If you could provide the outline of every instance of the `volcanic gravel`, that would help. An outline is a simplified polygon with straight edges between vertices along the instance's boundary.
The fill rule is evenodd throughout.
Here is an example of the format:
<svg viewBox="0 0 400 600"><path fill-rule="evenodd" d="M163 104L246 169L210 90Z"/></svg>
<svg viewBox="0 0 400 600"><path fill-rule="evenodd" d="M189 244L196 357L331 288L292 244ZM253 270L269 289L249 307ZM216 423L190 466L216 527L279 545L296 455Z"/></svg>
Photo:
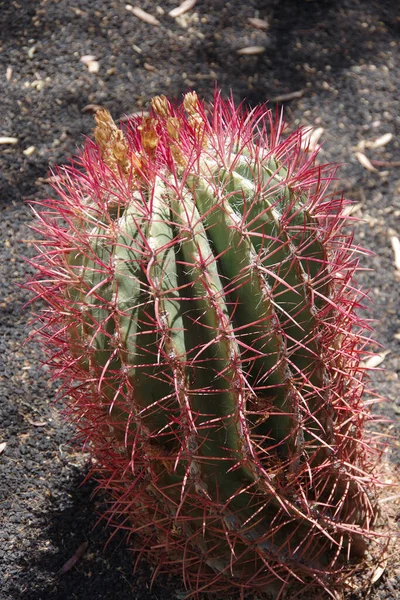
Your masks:
<svg viewBox="0 0 400 600"><path fill-rule="evenodd" d="M134 560L120 532L105 547L110 531L97 519L104 505L103 495L92 496L95 484L84 481L87 471L86 458L71 442L74 432L60 417L60 402L55 399L56 387L42 363L41 350L35 342L24 344L30 312L28 292L19 286L28 278L31 269L21 256L32 256L31 212L26 202L45 197L51 192L46 182L49 165L65 163L93 128L93 105L105 105L117 119L146 107L151 96L164 93L178 99L190 87L209 100L217 83L225 93L251 106L270 99L272 106L283 105L291 129L300 124L323 128L321 162L341 162L339 187L355 202L355 241L376 254L362 257L361 284L370 290L369 316L376 321L376 339L381 345L384 371L374 373L374 388L389 400L375 409L392 421L378 426L392 437L388 458L396 471L400 455L399 351L400 335L399 308L400 268L392 246L400 236L400 71L400 6L395 0L257 1L199 0L189 12L175 19L168 15L180 0L140 0L140 7L158 19L158 26L143 21L126 8L126 0L0 0L0 137L16 138L16 143L0 143L0 311L0 600L113 600L117 599L166 600L182 597L182 582L166 578L156 580L151 590L152 568L141 562L133 573ZM400 598L400 567L393 559L371 590L370 600ZM256 26L247 19L256 17L267 22ZM388 502L385 511L400 510ZM365 591L351 600L366 598Z"/></svg>

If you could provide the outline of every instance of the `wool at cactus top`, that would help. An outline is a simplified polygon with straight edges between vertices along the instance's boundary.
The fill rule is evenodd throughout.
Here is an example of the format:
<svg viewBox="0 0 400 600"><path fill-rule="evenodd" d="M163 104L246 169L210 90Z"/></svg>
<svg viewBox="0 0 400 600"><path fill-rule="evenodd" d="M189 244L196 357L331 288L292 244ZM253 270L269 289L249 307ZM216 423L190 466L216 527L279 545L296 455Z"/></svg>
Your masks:
<svg viewBox="0 0 400 600"><path fill-rule="evenodd" d="M359 251L343 231L345 200L329 190L336 168L317 164L317 152L307 149L301 129L285 137L283 120L262 106L248 113L215 95L213 106L205 106L190 92L180 106L173 106L164 96L153 98L150 116L132 118L119 130L106 110L96 113L95 143L89 142L74 165L57 170L55 187L58 197L43 202L37 213L38 244L37 277L29 284L48 307L39 314L39 330L51 364L63 382L69 413L95 460L96 477L111 497L109 515L114 524L135 533L132 544L164 571L179 570L192 594L255 590L278 597L286 589L319 589L331 594L356 567L374 530L374 467L376 455L363 430L370 414L362 400L366 380L360 361L367 343L366 324L356 311L364 294L353 283Z"/></svg>

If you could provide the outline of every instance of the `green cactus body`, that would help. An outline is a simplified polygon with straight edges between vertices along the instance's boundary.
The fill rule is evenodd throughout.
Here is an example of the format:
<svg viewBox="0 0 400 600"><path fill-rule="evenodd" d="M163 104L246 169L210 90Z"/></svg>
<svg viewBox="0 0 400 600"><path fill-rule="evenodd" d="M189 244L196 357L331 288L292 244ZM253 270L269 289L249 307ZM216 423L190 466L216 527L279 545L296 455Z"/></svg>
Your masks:
<svg viewBox="0 0 400 600"><path fill-rule="evenodd" d="M73 168L60 172L62 203L43 203L57 213L58 225L42 216L42 230L55 248L51 260L42 252L39 261L58 273L58 290L39 277L32 285L52 308L41 317L52 334L52 344L63 350L62 376L71 372L80 385L66 388L73 398L72 413L90 444L105 486L115 501L110 510L115 521L129 519L131 531L137 532L141 552L169 570L172 562L181 568L188 588L198 595L230 589L253 590L278 597L287 586L332 589L348 574L345 563L349 556L362 553L375 510L370 499L374 489L362 430L367 414L361 400L363 374L359 368L363 324L354 313L358 293L348 283L357 266L350 241L340 233L342 200L329 196L325 190L333 171L317 167L302 146L299 131L280 142L279 128L255 143L252 137L261 117L272 120L263 107L247 118L216 96L210 119L194 94L186 95L183 110L173 108L164 97L154 99L152 116L128 124L125 135L104 111L97 115L96 145L89 145L81 158L86 175Z"/></svg>

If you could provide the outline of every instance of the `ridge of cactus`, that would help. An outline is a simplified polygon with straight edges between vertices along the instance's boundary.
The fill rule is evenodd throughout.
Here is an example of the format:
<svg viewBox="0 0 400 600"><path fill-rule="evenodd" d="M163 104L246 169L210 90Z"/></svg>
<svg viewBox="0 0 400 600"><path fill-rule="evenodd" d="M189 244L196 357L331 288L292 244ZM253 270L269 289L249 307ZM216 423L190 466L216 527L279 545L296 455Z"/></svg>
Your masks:
<svg viewBox="0 0 400 600"><path fill-rule="evenodd" d="M248 112L215 94L213 105L205 105L190 91L178 107L162 96L153 98L150 117L131 117L120 130L105 109L96 112L95 142L89 141L73 164L54 171L56 199L44 200L36 211L37 255L32 261L38 275L28 284L42 302L37 328L56 378L61 379L69 416L94 459L93 474L111 500L106 517L115 527L126 530L137 553L158 565L154 572L180 572L190 598L236 591L242 598L251 591L280 600L284 593L326 593L333 598L350 574L361 568L368 541L380 538L373 525L378 514L376 499L378 448L370 443L364 426L371 420L370 404L363 401L368 379L360 359L367 354L370 326L360 315L364 294L354 282L360 252L345 229L345 199L329 189L337 167L317 164L317 152L304 148L301 129L284 137L284 122L263 106Z"/></svg>

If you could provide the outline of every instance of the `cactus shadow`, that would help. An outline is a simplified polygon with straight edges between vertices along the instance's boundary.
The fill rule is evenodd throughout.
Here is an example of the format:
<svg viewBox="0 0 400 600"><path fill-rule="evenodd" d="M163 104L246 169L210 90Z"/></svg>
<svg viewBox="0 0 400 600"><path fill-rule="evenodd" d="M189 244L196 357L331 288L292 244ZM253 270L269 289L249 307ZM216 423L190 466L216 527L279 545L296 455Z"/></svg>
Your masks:
<svg viewBox="0 0 400 600"><path fill-rule="evenodd" d="M20 600L22 588L24 600L86 600L90 598L98 600L115 600L115 598L139 598L143 600L172 600L175 595L169 593L166 578L159 577L150 590L151 569L145 562L141 562L134 573L134 554L128 549L126 537L122 532L117 532L110 541L111 530L98 522L99 514L106 509L105 499L101 495L92 497L96 485L90 481L83 484L83 473L77 470L69 479L68 485L63 487L61 494L49 499L46 511L40 517L43 533L37 541L35 549L19 563L18 590L12 591L9 600ZM68 569L68 561L78 556L78 561ZM79 558L79 551L84 549L82 554ZM179 581L175 588L179 587Z"/></svg>

